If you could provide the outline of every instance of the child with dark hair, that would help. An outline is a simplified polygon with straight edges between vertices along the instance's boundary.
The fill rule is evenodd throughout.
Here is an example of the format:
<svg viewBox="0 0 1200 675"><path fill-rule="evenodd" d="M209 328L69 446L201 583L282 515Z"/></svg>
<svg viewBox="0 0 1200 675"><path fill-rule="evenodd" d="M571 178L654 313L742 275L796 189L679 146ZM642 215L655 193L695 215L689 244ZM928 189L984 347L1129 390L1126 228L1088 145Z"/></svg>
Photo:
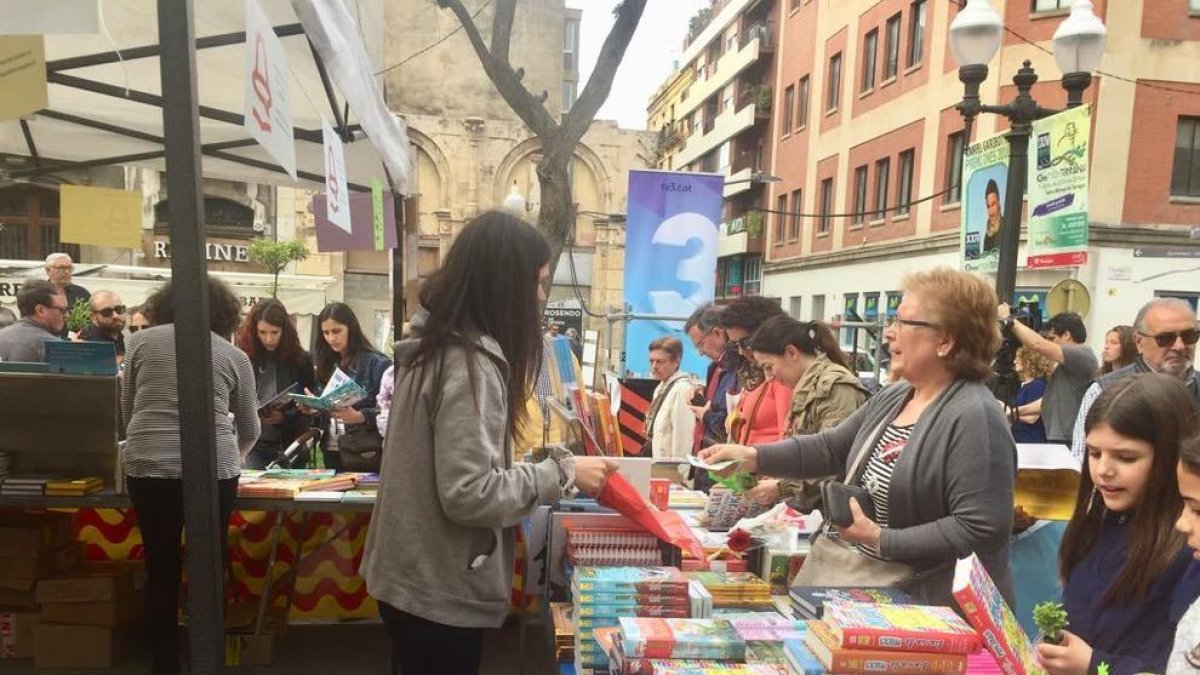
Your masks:
<svg viewBox="0 0 1200 675"><path fill-rule="evenodd" d="M1179 617L1174 642L1165 673L1183 673L1200 671L1200 601L1194 601L1194 594L1189 592L1200 584L1200 564L1194 560L1185 573L1171 607L1171 618ZM1200 432L1193 424L1192 434L1180 445L1180 457L1176 472L1182 504L1175 528L1186 537L1188 551L1194 559L1200 560Z"/></svg>

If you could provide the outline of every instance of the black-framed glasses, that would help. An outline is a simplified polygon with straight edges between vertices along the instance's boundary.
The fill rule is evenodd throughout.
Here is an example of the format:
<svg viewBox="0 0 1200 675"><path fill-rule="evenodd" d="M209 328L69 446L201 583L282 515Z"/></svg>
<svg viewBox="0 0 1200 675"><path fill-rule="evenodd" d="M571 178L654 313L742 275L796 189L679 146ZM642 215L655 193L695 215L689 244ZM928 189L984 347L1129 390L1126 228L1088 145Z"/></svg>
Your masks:
<svg viewBox="0 0 1200 675"><path fill-rule="evenodd" d="M715 332L716 328L715 326L702 335L698 340L694 340L692 343L694 347L697 351L702 351L704 343L708 340L707 339Z"/></svg>
<svg viewBox="0 0 1200 675"><path fill-rule="evenodd" d="M730 342L736 348L740 350L750 350L751 346L752 338L748 336L738 340Z"/></svg>
<svg viewBox="0 0 1200 675"><path fill-rule="evenodd" d="M934 329L940 328L937 324L930 322L919 320L903 319L899 317L894 317L892 321L892 325L915 327L922 327Z"/></svg>
<svg viewBox="0 0 1200 675"><path fill-rule="evenodd" d="M1169 348L1173 346L1177 339L1183 340L1184 344L1189 346L1194 345L1200 340L1200 330L1194 329L1187 329L1182 331L1157 333L1153 335L1138 331L1140 336L1154 340L1158 347L1163 348Z"/></svg>
<svg viewBox="0 0 1200 675"><path fill-rule="evenodd" d="M117 305L115 306L93 311L105 318L111 318L115 312L115 314L125 315L127 308L125 305Z"/></svg>

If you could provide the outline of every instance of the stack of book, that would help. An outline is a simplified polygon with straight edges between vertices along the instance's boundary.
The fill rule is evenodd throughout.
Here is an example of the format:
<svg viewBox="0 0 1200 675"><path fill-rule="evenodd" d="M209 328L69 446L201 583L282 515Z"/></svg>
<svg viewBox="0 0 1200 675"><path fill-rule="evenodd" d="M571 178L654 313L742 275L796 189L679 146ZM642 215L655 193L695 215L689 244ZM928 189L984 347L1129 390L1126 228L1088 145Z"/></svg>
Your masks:
<svg viewBox="0 0 1200 675"><path fill-rule="evenodd" d="M94 475L76 479L51 480L44 485L44 493L48 496L83 496L101 491L105 484L102 478Z"/></svg>
<svg viewBox="0 0 1200 675"><path fill-rule="evenodd" d="M572 603L550 603L550 612L554 633L554 649L555 661L559 663L570 663L574 661L574 652L575 630L572 615Z"/></svg>
<svg viewBox="0 0 1200 675"><path fill-rule="evenodd" d="M24 474L10 474L0 486L0 496L43 496L45 484L53 480L59 480L60 477L55 476Z"/></svg>
<svg viewBox="0 0 1200 675"><path fill-rule="evenodd" d="M772 601L770 585L758 576L750 572L704 571L686 573L689 578L700 582L712 594L714 608L735 607L772 607Z"/></svg>
<svg viewBox="0 0 1200 675"><path fill-rule="evenodd" d="M700 510L705 509L708 503L708 495L701 491L697 490L691 490L678 485L672 484L669 489L668 505L670 509Z"/></svg>
<svg viewBox="0 0 1200 675"><path fill-rule="evenodd" d="M957 561L952 587L952 593L967 619L983 638L983 642L1003 671L1017 675L1026 675L1042 672L1032 644L1011 610L999 592L990 576L976 555L972 555Z"/></svg>
<svg viewBox="0 0 1200 675"><path fill-rule="evenodd" d="M735 668L746 663L746 643L737 633L729 621L722 619L678 619L622 618L619 623L619 631L609 648L609 670L620 675L669 672L703 672L709 668Z"/></svg>
<svg viewBox="0 0 1200 675"><path fill-rule="evenodd" d="M810 587L795 587L789 593L791 610L794 617L803 620L815 620L823 618L823 607L827 601L838 601L868 604L913 604L912 598L897 588Z"/></svg>
<svg viewBox="0 0 1200 675"><path fill-rule="evenodd" d="M343 491L356 487L356 474L344 473L328 477L322 477L309 480L300 486L300 492L319 491Z"/></svg>
<svg viewBox="0 0 1200 675"><path fill-rule="evenodd" d="M566 527L567 533L567 555L572 564L579 566L650 566L662 564L662 554L658 539L651 533L638 529L607 529L579 526L569 522Z"/></svg>
<svg viewBox="0 0 1200 675"><path fill-rule="evenodd" d="M877 672L905 674L934 673L967 673L967 656L978 652L981 647L980 635L950 608L912 605L877 605L831 601L824 604L824 619L810 622L803 646L825 671L843 673ZM796 662L803 663L807 661L797 654Z"/></svg>
<svg viewBox="0 0 1200 675"><path fill-rule="evenodd" d="M578 670L603 668L608 666L608 656L600 647L594 636L594 629L617 626L620 617L688 617L690 612L689 582L676 567L577 567L572 577L573 614L575 633L575 658Z"/></svg>

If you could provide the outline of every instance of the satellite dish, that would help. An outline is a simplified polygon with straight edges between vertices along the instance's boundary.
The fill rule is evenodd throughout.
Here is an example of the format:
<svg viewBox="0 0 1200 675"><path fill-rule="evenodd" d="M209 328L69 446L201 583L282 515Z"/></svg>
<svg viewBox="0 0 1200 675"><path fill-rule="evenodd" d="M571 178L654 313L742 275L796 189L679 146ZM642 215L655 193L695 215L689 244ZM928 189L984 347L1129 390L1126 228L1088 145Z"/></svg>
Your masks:
<svg viewBox="0 0 1200 675"><path fill-rule="evenodd" d="M1047 295L1046 307L1048 315L1052 317L1063 312L1073 312L1078 314L1086 320L1091 308L1091 296L1086 286L1077 280L1073 279L1065 279L1052 286Z"/></svg>

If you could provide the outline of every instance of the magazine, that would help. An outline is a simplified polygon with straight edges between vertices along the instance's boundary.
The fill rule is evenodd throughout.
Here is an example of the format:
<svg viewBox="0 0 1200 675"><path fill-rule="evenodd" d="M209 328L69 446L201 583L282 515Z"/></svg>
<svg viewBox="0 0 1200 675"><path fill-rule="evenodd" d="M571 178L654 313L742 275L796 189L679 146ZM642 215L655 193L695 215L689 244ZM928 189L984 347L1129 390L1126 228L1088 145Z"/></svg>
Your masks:
<svg viewBox="0 0 1200 675"><path fill-rule="evenodd" d="M292 393L287 394L290 399L308 407L324 411L351 406L367 397L367 392L339 368L336 368L322 392L320 396Z"/></svg>

